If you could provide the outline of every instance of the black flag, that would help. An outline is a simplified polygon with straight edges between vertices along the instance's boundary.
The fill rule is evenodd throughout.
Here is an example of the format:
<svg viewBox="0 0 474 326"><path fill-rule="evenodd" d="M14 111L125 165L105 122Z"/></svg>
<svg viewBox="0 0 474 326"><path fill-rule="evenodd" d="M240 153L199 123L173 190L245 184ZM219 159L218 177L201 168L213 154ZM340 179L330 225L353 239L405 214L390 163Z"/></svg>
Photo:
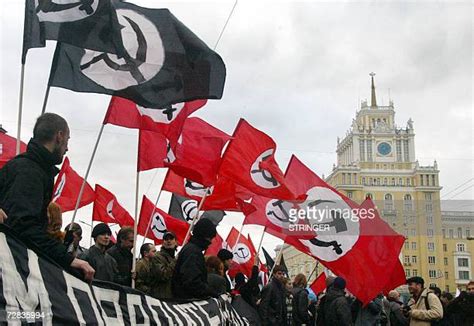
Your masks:
<svg viewBox="0 0 474 326"><path fill-rule="evenodd" d="M271 271L275 262L274 261L271 257L269 253L266 251L264 247L262 247L262 248L266 262L266 265L269 272Z"/></svg>
<svg viewBox="0 0 474 326"><path fill-rule="evenodd" d="M284 260L284 256L282 254L281 257L279 265L283 268L287 278L289 277L288 269ZM282 247L280 250L281 250L284 248Z"/></svg>
<svg viewBox="0 0 474 326"><path fill-rule="evenodd" d="M222 97L226 72L225 66L220 56L211 49L166 9L148 9L124 2L116 2L115 5L118 22L122 26L121 37L123 43L124 54L122 59L110 53L93 51L72 46L68 44L58 44L56 50L50 77L49 85L81 92L88 92L114 95L129 99L141 106L151 108L160 108L171 104L199 99L218 99Z"/></svg>
<svg viewBox="0 0 474 326"><path fill-rule="evenodd" d="M120 35L120 30L114 8L110 0L26 0L25 8L22 63L25 63L27 51L31 48L44 47L46 40L56 40L84 48L112 53L122 53L117 45L121 46Z"/></svg>
<svg viewBox="0 0 474 326"><path fill-rule="evenodd" d="M198 205L199 204L196 200L188 198L173 194L171 200L168 214L172 216L186 221L190 224L197 211ZM218 225L225 215L225 211L215 210L209 211L204 211L200 218L206 218L212 221L214 225Z"/></svg>

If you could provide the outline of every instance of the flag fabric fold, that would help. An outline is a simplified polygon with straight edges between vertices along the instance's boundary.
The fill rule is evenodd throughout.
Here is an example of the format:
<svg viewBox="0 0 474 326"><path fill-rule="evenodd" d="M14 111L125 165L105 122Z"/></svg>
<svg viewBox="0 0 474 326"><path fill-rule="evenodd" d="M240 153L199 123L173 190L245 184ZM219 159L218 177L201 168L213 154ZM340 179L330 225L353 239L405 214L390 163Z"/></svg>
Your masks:
<svg viewBox="0 0 474 326"><path fill-rule="evenodd" d="M0 132L0 168L2 168L8 161L16 156L16 145L17 139L8 135L4 132ZM21 141L20 144L20 153L26 152L27 146L25 143Z"/></svg>
<svg viewBox="0 0 474 326"><path fill-rule="evenodd" d="M134 226L134 220L131 216L120 204L117 199L115 195L100 185L96 184L95 189L96 197L94 203L92 221L100 221L106 223L116 223L122 226Z"/></svg>
<svg viewBox="0 0 474 326"><path fill-rule="evenodd" d="M179 195L173 194L171 198L168 214L172 216L181 220L185 221L190 224L196 215L199 203L197 200L189 198L184 197ZM226 214L221 210L211 210L209 211L203 211L199 212L200 218L205 218L211 220L216 227L222 220Z"/></svg>

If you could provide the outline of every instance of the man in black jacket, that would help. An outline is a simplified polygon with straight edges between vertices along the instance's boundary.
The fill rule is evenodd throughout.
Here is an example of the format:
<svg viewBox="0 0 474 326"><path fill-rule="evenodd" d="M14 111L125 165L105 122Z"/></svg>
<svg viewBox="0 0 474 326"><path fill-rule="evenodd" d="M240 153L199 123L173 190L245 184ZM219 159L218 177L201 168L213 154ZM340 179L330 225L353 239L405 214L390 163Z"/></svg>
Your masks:
<svg viewBox="0 0 474 326"><path fill-rule="evenodd" d="M215 225L208 219L203 218L199 220L194 227L191 239L182 249L179 253L172 279L172 290L174 298L183 299L201 299L209 297L217 297L217 294L209 286L207 279L207 272L203 253L209 246L212 240L217 234Z"/></svg>
<svg viewBox="0 0 474 326"><path fill-rule="evenodd" d="M340 277L336 277L332 286L328 290L326 294L326 301L324 307L324 316L325 320L324 325L344 326L348 326L352 325L352 316L350 306L348 301L345 295L345 291L346 281Z"/></svg>
<svg viewBox="0 0 474 326"><path fill-rule="evenodd" d="M5 224L12 229L26 242L30 241L47 253L55 261L64 268L72 267L81 270L84 274L85 278L89 280L93 278L94 270L87 262L78 259L67 253L66 247L57 241L50 238L46 232L46 228L48 224L47 207L51 201L54 183L54 178L59 170L54 166L61 163L68 148L68 142L70 134L67 122L57 114L51 113L45 113L38 118L33 131L33 137L28 144L26 152L17 156L6 164L0 171L0 220L5 220Z"/></svg>
<svg viewBox="0 0 474 326"><path fill-rule="evenodd" d="M286 289L282 282L285 277L285 270L281 265L276 265L273 269L272 280L262 289L261 296L261 300L259 306L259 311L262 323L262 325L281 326L286 326L287 317L286 294Z"/></svg>
<svg viewBox="0 0 474 326"><path fill-rule="evenodd" d="M107 250L107 253L114 258L117 263L118 273L115 281L116 283L130 287L132 278L131 277L131 273L133 261L133 255L131 251L134 245L134 232L133 228L128 226L123 226L120 230L117 235L117 243Z"/></svg>

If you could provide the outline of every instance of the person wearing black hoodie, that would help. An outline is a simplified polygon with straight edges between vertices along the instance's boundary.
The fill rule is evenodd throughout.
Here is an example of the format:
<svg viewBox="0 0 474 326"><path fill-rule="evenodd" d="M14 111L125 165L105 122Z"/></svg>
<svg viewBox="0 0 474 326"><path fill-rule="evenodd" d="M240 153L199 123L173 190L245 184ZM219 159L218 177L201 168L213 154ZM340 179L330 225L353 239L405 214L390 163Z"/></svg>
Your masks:
<svg viewBox="0 0 474 326"><path fill-rule="evenodd" d="M259 312L262 323L262 325L275 326L286 326L287 324L286 288L283 282L285 275L285 271L283 267L277 264L273 269L272 277L268 284L262 289L261 296L261 300L259 306Z"/></svg>
<svg viewBox="0 0 474 326"><path fill-rule="evenodd" d="M208 219L203 218L199 220L194 227L191 238L187 244L183 247L178 256L172 279L172 291L174 298L181 299L203 299L209 297L217 297L218 295L209 285L207 279L207 271L203 252L208 248L217 233L215 225Z"/></svg>
<svg viewBox="0 0 474 326"><path fill-rule="evenodd" d="M332 285L328 290L326 294L326 302L324 306L324 325L339 326L348 326L352 325L352 318L351 309L348 301L345 295L345 291L346 281L340 277L336 277Z"/></svg>
<svg viewBox="0 0 474 326"><path fill-rule="evenodd" d="M25 242L31 242L44 252L58 264L67 269L71 267L81 270L86 280L92 280L94 273L93 268L86 262L76 258L67 252L67 248L61 243L49 237L46 231L48 223L47 208L53 197L54 178L59 170L55 167L62 162L64 156L68 149L68 141L70 137L70 131L67 123L63 117L53 113L45 113L38 118L33 130L33 137L28 144L26 152L17 156L5 164L0 171L0 222L4 223L18 235Z"/></svg>

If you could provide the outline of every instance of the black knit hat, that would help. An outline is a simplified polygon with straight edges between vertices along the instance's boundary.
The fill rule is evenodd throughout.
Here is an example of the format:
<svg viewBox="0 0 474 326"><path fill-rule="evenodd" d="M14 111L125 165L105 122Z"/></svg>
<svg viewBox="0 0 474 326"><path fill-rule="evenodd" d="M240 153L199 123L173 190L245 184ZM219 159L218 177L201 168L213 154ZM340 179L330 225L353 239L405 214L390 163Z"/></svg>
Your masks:
<svg viewBox="0 0 474 326"><path fill-rule="evenodd" d="M230 251L226 249L220 249L217 255L220 260L223 261L230 259L233 259L233 253Z"/></svg>
<svg viewBox="0 0 474 326"><path fill-rule="evenodd" d="M346 281L341 277L336 277L332 285L334 288L344 290L346 286Z"/></svg>
<svg viewBox="0 0 474 326"><path fill-rule="evenodd" d="M193 231L193 236L202 239L209 238L211 239L215 237L217 233L216 228L216 226L209 219L203 218L202 217L195 225Z"/></svg>
<svg viewBox="0 0 474 326"><path fill-rule="evenodd" d="M423 278L418 276L413 276L415 277L411 277L406 280L406 284L412 283L421 284L423 287L424 285L424 280Z"/></svg>
<svg viewBox="0 0 474 326"><path fill-rule="evenodd" d="M110 236L112 234L111 230L107 224L103 223L99 223L93 228L91 236L95 239L100 235L107 234Z"/></svg>

